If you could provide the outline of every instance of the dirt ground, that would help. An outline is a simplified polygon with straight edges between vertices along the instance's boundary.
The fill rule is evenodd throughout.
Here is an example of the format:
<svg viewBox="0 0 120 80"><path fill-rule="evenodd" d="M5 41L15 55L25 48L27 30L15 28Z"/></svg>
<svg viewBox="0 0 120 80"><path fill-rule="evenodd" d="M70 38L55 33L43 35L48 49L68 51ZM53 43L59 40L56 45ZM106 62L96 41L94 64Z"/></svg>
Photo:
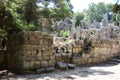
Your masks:
<svg viewBox="0 0 120 80"><path fill-rule="evenodd" d="M63 71L59 71L57 70L53 72L49 73L36 74L22 75L15 75L7 77L4 78L4 77L0 79L1 80L120 80L120 64L113 64L107 63L104 63L100 64L92 65L88 66L76 67L75 69Z"/></svg>

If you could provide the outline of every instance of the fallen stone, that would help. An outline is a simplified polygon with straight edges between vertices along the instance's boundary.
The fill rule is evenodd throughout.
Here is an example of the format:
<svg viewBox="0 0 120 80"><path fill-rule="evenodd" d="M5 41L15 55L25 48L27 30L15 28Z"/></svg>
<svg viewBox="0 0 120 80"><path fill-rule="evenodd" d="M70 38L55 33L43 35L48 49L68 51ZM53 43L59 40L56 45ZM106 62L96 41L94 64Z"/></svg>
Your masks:
<svg viewBox="0 0 120 80"><path fill-rule="evenodd" d="M61 70L67 69L67 64L62 62L57 62L56 65L57 68Z"/></svg>
<svg viewBox="0 0 120 80"><path fill-rule="evenodd" d="M6 76L7 74L7 70L0 70L0 78L2 76Z"/></svg>
<svg viewBox="0 0 120 80"><path fill-rule="evenodd" d="M68 53L69 54L65 53L62 53L62 58L66 58L70 59L72 56L72 54Z"/></svg>
<svg viewBox="0 0 120 80"><path fill-rule="evenodd" d="M76 79L74 77L70 76L65 76L65 78L73 80L74 79Z"/></svg>
<svg viewBox="0 0 120 80"><path fill-rule="evenodd" d="M39 73L43 73L46 72L45 68L41 68L43 69L39 69L35 72Z"/></svg>
<svg viewBox="0 0 120 80"><path fill-rule="evenodd" d="M51 72L55 70L55 68L53 67L49 67L51 68L46 68L46 72Z"/></svg>
<svg viewBox="0 0 120 80"><path fill-rule="evenodd" d="M73 64L68 63L67 65L69 69L73 69L77 66L74 64Z"/></svg>

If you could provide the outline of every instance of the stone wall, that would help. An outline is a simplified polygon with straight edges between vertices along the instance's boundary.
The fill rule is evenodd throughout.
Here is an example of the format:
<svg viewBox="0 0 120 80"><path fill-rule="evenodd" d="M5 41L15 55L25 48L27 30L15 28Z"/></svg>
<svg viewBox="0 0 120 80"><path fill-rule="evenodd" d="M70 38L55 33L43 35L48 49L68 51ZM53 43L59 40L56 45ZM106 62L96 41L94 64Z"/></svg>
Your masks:
<svg viewBox="0 0 120 80"><path fill-rule="evenodd" d="M84 53L81 54L81 56L77 57L74 59L73 58L73 63L77 65L89 64L103 62L107 60L112 57L117 56L119 53L120 55L120 42L116 40L105 40L94 38L91 43L92 43L92 45L90 49L84 50Z"/></svg>
<svg viewBox="0 0 120 80"><path fill-rule="evenodd" d="M109 39L91 38L86 38L80 41L81 40L76 41L72 43L66 44L67 46L64 45L63 49L65 50L62 52L59 50L57 54L53 46L53 37L47 34L39 32L27 31L26 32L22 32L16 35L11 35L9 40L7 43L7 49L6 54L7 58L7 63L8 69L9 69L16 72L23 73L27 71L35 71L39 69L49 68L51 67L55 68L56 66L55 64L58 62L71 63L75 64L78 66L82 65L87 64L97 63L105 61L110 58L120 54L120 40L114 39ZM58 46L62 47L61 45Z"/></svg>
<svg viewBox="0 0 120 80"><path fill-rule="evenodd" d="M22 32L16 35L14 35L10 36L10 38L7 45L7 64L9 69L16 72L21 72L23 73L25 71L41 69L41 68L54 67L55 65L55 57L54 53L55 54L54 50L52 46L53 44L53 37L47 34L39 32L28 31L26 32Z"/></svg>
<svg viewBox="0 0 120 80"><path fill-rule="evenodd" d="M5 50L0 50L0 68L4 67L6 65L5 62Z"/></svg>
<svg viewBox="0 0 120 80"><path fill-rule="evenodd" d="M73 53L71 53L68 49L68 53L65 52L66 50L64 52L64 54L56 54L56 61L58 61L76 64L76 65L80 66L80 65L97 63L106 61L107 60L112 57L116 56L120 54L120 40L108 39L93 38L89 40L89 39L84 40L84 42L79 42L81 41L74 42L73 49ZM68 48L70 46L69 44Z"/></svg>

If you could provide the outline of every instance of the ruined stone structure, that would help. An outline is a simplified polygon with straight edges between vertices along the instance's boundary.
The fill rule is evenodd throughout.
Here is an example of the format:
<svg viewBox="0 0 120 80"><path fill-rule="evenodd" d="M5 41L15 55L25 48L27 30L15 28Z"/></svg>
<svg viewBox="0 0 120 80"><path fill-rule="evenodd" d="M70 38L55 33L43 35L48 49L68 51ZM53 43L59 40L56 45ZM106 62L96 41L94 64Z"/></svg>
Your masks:
<svg viewBox="0 0 120 80"><path fill-rule="evenodd" d="M103 18L101 22L103 24L100 26L104 27L108 27L108 22L109 24L108 17L108 13L106 13Z"/></svg>
<svg viewBox="0 0 120 80"><path fill-rule="evenodd" d="M72 18L65 18L65 19L58 22L55 22L53 25L53 27L54 29L59 31L60 30L70 30L72 26L73 21Z"/></svg>
<svg viewBox="0 0 120 80"><path fill-rule="evenodd" d="M57 54L56 57L56 61L60 61L65 63L68 62L66 63L71 63L75 64L79 66L80 65L89 64L103 62L107 60L112 57L117 56L119 53L120 55L120 42L118 40L114 40L110 39L111 40L106 39L92 38L91 40L87 39L83 41L85 42L81 42L79 41L75 42L71 49L73 50L72 54L69 50L70 48L68 50L68 52L66 52L66 49L65 49L64 54L59 54L61 55ZM70 47L70 45L68 45L68 47ZM63 48L67 48L67 45L66 47Z"/></svg>
<svg viewBox="0 0 120 80"><path fill-rule="evenodd" d="M86 38L90 38L92 34L93 35L95 35L91 32L96 32L97 34L97 30L93 28L94 29L89 28L91 29L82 29L79 27L75 28L72 28L71 30L70 37L75 39L78 40L82 40Z"/></svg>
<svg viewBox="0 0 120 80"><path fill-rule="evenodd" d="M98 29L94 28L86 29L81 29L80 27L76 28L72 28L71 30L70 37L73 38L75 37L75 39L79 39L78 40L86 38L90 38L94 37L98 38L105 39L115 38L120 39L119 37L120 37L119 33L120 35L120 27L116 26L110 27L111 26L103 28Z"/></svg>
<svg viewBox="0 0 120 80"><path fill-rule="evenodd" d="M57 51L54 49L53 45L53 36L43 33L39 32L27 31L26 32L22 32L18 34L14 35L11 35L7 45L6 58L7 65L8 69L9 69L18 73L24 73L30 71L35 71L39 69L54 68L58 67L56 65L58 62L62 62L66 64L67 66L70 62L70 64L74 64L78 66L82 65L87 64L97 63L105 61L110 58L120 54L120 40L114 39L110 39L92 38L87 37L82 40L82 41L80 40L76 41L76 40L68 44L64 44L64 46L61 45L59 49L59 45ZM60 64L62 63L58 63ZM62 50L64 51L61 51Z"/></svg>
<svg viewBox="0 0 120 80"><path fill-rule="evenodd" d="M52 48L53 42L53 37L47 34L46 34L39 32L34 32L30 31L28 32L22 32L17 35L13 35L11 36L9 42L8 40L7 49L7 64L9 69L16 72L20 72L24 73L24 71L40 69L42 68L53 67L55 66L55 55L54 55L55 53L53 47Z"/></svg>
<svg viewBox="0 0 120 80"><path fill-rule="evenodd" d="M101 27L100 23L95 20L94 21L92 25L93 28L100 29Z"/></svg>

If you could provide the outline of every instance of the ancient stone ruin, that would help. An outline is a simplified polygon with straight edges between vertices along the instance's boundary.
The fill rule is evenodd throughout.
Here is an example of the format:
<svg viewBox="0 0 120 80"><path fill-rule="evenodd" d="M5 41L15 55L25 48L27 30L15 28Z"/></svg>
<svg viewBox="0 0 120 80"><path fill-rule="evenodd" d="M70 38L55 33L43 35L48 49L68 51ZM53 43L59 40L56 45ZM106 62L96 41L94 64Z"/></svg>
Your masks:
<svg viewBox="0 0 120 80"><path fill-rule="evenodd" d="M5 53L6 65L8 69L13 71L17 73L27 73L33 71L37 72L38 73L53 71L55 69L71 69L75 68L75 64L77 66L91 64L96 63L103 62L107 60L112 57L119 55L120 51L120 40L111 38L109 39L105 38L93 37L90 35L89 36L87 34L91 34L92 29L91 32L87 31L82 31L81 37L76 40L71 38L70 39L62 38L55 38L53 41L53 36L49 35L45 33L31 31L21 32L15 35L11 35L9 40L7 43L6 51L2 53ZM82 34L85 34L88 36L83 36L82 36ZM3 58L2 60L4 60ZM53 42L54 41L56 42Z"/></svg>
<svg viewBox="0 0 120 80"><path fill-rule="evenodd" d="M73 22L72 18L67 18L58 22L54 23L52 27L57 31L62 30L70 30L72 26Z"/></svg>
<svg viewBox="0 0 120 80"><path fill-rule="evenodd" d="M100 24L100 22L93 21L92 25L90 21L83 21L82 23L82 27L72 28L72 22L69 18L59 23L59 25L57 24L53 27L60 26L57 30L62 30L60 29L66 30L70 30L70 36L66 38L64 37L60 37L51 35L44 32L36 31L24 31L17 34L12 34L14 35L9 36L9 40L7 42L6 49L2 49L1 47L2 47L0 44L0 61L0 65L3 65L8 69L14 72L19 73L29 73L32 71L39 73L52 71L56 69L64 70L65 69L71 69L75 68L75 66L87 65L90 64L98 63L106 61L111 58L116 56L120 56L120 27L117 25L112 25L114 24L108 22L107 17L107 13ZM1 45L2 44L1 40L0 39L0 43ZM63 22L65 21L66 23Z"/></svg>
<svg viewBox="0 0 120 80"><path fill-rule="evenodd" d="M30 70L36 70L42 68L50 67L54 67L55 65L55 52L53 46L52 48L53 42L53 37L47 34L44 34L40 32L35 32L29 31L31 32L23 32L16 35L12 35L9 41L8 40L7 49L7 61L8 69L12 70L16 72L22 72Z"/></svg>

